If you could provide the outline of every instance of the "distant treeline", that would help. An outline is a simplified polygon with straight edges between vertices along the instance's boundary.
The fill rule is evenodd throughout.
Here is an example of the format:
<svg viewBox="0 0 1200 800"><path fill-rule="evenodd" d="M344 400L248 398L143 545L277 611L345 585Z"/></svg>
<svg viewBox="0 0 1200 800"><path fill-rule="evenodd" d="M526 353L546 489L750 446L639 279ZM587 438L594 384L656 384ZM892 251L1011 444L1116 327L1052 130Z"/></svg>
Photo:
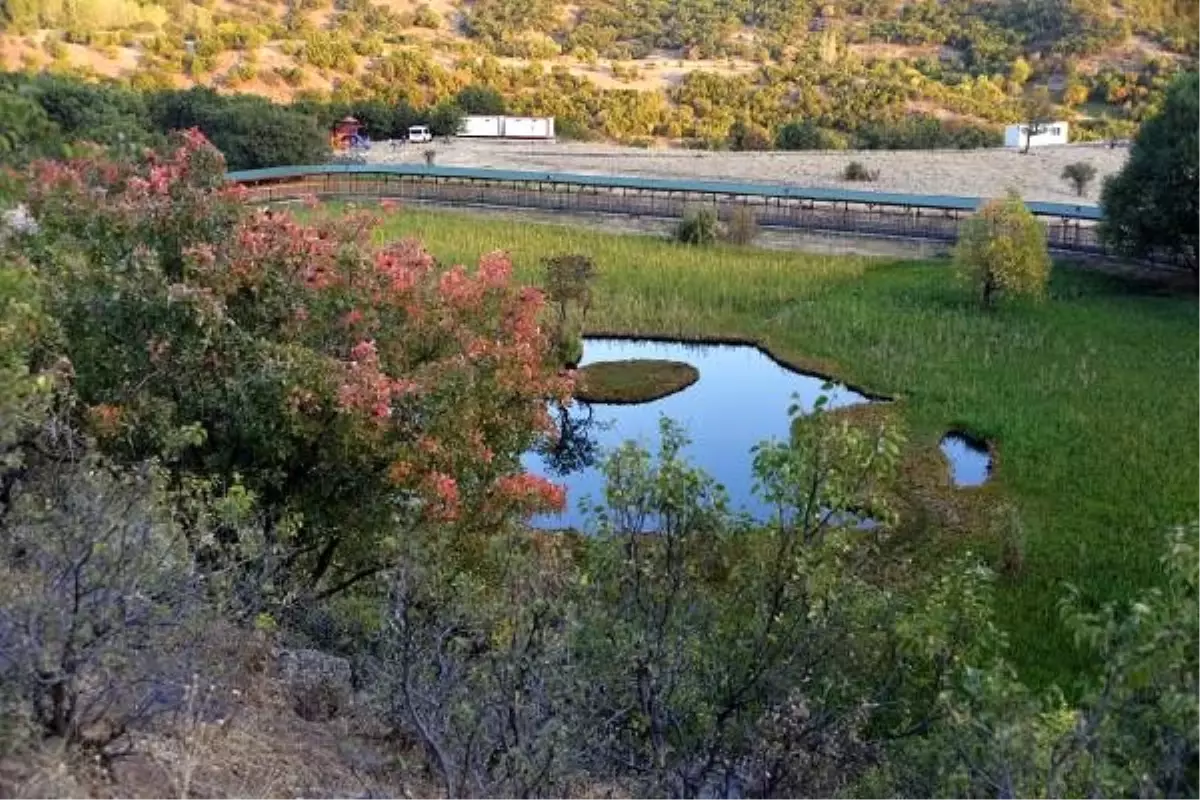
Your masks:
<svg viewBox="0 0 1200 800"><path fill-rule="evenodd" d="M0 158L10 163L63 155L81 142L91 142L111 148L135 150L161 144L168 131L197 127L224 153L230 169L249 169L290 164L321 163L330 158L329 133L334 121L350 113L359 118L372 138L399 137L411 124L428 124L437 136L454 133L463 111L449 102L423 109L381 102L350 104L303 102L283 106L253 94L223 95L206 88L141 93L115 84L87 82L53 75L30 77L20 74L0 75Z"/></svg>
<svg viewBox="0 0 1200 800"><path fill-rule="evenodd" d="M0 76L0 159L13 163L36 157L61 155L77 143L88 141L113 148L140 148L158 144L170 130L197 127L222 150L231 169L249 169L290 164L321 163L329 158L329 132L336 120L352 114L372 139L402 138L411 125L426 123L437 137L454 134L464 113L504 113L507 109L503 97L493 89L472 85L433 106L416 107L406 102L371 101L343 102L304 99L284 106L252 94L223 95L206 88L141 92L113 83L96 83L60 76L11 73ZM851 131L820 127L808 120L784 124L776 134L753 124L735 124L727 140L687 140L686 145L704 148L761 149L910 149L997 146L1000 142L999 130L978 125L947 123L925 116L912 116L895 123L869 122ZM560 127L560 135L583 138L587 133L568 124Z"/></svg>

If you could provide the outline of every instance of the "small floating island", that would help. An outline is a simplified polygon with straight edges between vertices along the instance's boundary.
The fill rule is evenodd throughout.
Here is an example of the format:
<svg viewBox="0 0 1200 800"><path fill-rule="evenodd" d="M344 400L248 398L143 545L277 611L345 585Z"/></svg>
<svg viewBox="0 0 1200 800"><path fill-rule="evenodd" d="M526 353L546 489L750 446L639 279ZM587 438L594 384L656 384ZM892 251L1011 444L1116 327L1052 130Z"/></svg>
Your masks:
<svg viewBox="0 0 1200 800"><path fill-rule="evenodd" d="M595 362L580 368L577 373L575 398L583 402L601 404L624 405L646 403L661 399L686 389L699 379L699 371L692 365L677 361L653 359L632 359L628 360Z"/></svg>

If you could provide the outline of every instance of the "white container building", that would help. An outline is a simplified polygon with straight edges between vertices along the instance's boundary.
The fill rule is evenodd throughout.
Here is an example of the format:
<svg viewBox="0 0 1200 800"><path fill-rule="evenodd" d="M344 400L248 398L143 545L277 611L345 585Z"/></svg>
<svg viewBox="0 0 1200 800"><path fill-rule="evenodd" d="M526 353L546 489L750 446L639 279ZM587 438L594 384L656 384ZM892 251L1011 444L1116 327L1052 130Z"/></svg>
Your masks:
<svg viewBox="0 0 1200 800"><path fill-rule="evenodd" d="M532 139L548 140L555 138L554 117L469 116L462 118L458 134L460 137L477 138Z"/></svg>
<svg viewBox="0 0 1200 800"><path fill-rule="evenodd" d="M1030 138L1029 133L1029 126L1025 124L1016 124L1007 126L1005 130L1005 147L1024 149L1027 143L1032 147L1067 144L1069 140L1068 129L1068 123L1063 121L1048 123Z"/></svg>
<svg viewBox="0 0 1200 800"><path fill-rule="evenodd" d="M462 120L458 135L466 137L476 137L497 138L502 135L504 117L496 116L466 116Z"/></svg>

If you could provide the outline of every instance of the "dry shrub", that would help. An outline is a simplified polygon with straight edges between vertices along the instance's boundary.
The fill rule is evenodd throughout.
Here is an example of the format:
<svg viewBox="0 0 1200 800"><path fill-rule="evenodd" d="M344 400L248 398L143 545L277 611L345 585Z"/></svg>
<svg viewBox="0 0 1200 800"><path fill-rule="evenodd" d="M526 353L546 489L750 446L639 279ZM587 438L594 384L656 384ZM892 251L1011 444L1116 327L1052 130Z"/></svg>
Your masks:
<svg viewBox="0 0 1200 800"><path fill-rule="evenodd" d="M675 239L684 244L706 245L714 243L718 239L720 228L716 212L712 208L701 207L688 210L678 225L675 231Z"/></svg>
<svg viewBox="0 0 1200 800"><path fill-rule="evenodd" d="M738 205L733 211L725 233L726 240L734 244L743 246L751 244L756 238L759 232L757 216L753 209L743 205Z"/></svg>
<svg viewBox="0 0 1200 800"><path fill-rule="evenodd" d="M878 179L879 175L879 170L871 170L859 161L851 161L845 168L842 175L844 180L851 181L872 182Z"/></svg>

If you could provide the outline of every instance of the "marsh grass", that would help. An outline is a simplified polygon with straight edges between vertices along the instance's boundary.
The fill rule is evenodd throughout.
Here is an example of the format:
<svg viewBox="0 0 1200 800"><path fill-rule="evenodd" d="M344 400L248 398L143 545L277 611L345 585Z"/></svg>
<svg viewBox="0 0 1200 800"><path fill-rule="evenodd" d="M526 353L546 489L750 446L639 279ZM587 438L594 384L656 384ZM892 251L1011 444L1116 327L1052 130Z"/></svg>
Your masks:
<svg viewBox="0 0 1200 800"><path fill-rule="evenodd" d="M982 313L966 289L953 282L948 262L901 262L756 250L723 245L701 248L553 225L520 224L445 213L406 211L389 218L379 236L417 236L444 261L474 263L482 251L509 250L521 278L535 281L540 257L560 251L592 254L600 273L589 327L598 330L689 336L742 336L755 338L778 355L896 397L919 462L939 464L930 454L945 431L955 426L997 443L996 471L987 485L962 496L1015 504L1023 530L1020 576L1001 582L998 615L1012 637L1012 655L1029 681L1069 683L1078 670L1091 668L1063 637L1054 606L1066 582L1077 584L1090 601L1125 599L1156 580L1165 529L1196 517L1198 501L1197 307L1195 297L1131 293L1120 281L1070 270L1056 270L1046 304L1010 304L993 313ZM981 547L978 537L915 541L914 564L933 571L949 553ZM994 543L995 561L1002 562L1002 543Z"/></svg>

